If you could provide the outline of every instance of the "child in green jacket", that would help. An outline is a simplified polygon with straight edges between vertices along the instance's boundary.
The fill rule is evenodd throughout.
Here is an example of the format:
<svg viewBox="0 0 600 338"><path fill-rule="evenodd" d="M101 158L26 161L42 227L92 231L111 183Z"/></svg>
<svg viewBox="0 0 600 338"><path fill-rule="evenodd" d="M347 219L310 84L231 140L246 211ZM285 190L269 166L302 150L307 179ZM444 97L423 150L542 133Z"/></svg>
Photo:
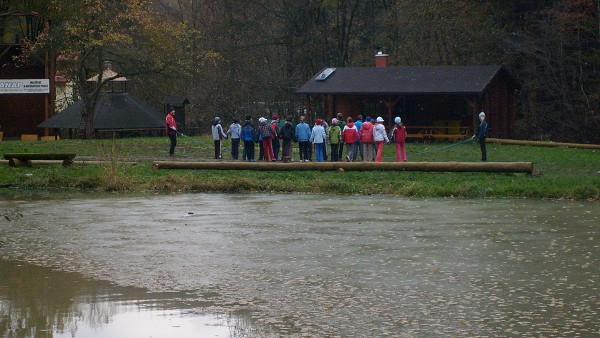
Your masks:
<svg viewBox="0 0 600 338"><path fill-rule="evenodd" d="M342 137L341 139L342 133L341 128L340 128L338 119L333 118L331 127L329 129L329 139L331 146L331 161L336 162L340 161L339 156L339 147L342 142Z"/></svg>

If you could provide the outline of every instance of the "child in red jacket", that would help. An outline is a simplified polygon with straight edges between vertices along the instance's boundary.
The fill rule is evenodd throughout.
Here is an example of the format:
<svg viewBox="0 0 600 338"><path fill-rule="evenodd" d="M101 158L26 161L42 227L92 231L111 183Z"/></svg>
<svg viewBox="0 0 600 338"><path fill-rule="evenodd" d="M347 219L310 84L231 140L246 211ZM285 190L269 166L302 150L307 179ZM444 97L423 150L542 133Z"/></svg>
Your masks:
<svg viewBox="0 0 600 338"><path fill-rule="evenodd" d="M397 161L400 162L406 161L406 152L405 148L406 132L406 128L402 123L400 117L396 117L394 121L395 124L390 134L390 139L394 140L396 147L396 151Z"/></svg>
<svg viewBox="0 0 600 338"><path fill-rule="evenodd" d="M342 132L342 139L346 145L347 151L346 161L350 162L353 157L356 150L356 142L359 136L356 126L354 126L353 119L350 117L348 117L347 122Z"/></svg>

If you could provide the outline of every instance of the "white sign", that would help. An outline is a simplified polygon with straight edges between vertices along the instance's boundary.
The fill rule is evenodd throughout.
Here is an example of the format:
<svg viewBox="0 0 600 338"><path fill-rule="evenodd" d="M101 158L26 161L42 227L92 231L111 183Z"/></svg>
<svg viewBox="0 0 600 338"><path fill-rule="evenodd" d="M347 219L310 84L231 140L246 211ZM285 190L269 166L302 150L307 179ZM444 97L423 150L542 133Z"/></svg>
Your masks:
<svg viewBox="0 0 600 338"><path fill-rule="evenodd" d="M22 79L14 80L0 79L0 94L46 94L50 93L49 79Z"/></svg>

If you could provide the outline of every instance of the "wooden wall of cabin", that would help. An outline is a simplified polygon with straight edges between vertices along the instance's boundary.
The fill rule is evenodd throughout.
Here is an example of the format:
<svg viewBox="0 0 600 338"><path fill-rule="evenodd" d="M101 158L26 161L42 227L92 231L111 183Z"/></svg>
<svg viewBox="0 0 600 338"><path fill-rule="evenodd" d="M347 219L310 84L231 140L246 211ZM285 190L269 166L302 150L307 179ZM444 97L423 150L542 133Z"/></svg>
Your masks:
<svg viewBox="0 0 600 338"><path fill-rule="evenodd" d="M516 117L516 95L515 88L508 87L507 96L507 127L506 136L510 137L514 137L515 133L514 128Z"/></svg>
<svg viewBox="0 0 600 338"><path fill-rule="evenodd" d="M462 95L421 95L417 96L410 96L406 98L405 111L400 115L407 125L435 126L451 120L453 124L458 122L460 126L471 126L472 122L472 109Z"/></svg>
<svg viewBox="0 0 600 338"><path fill-rule="evenodd" d="M328 122L339 113L340 113L344 116L344 120L351 116L355 121L357 116L363 113L363 103L366 97L362 96L338 95L336 98L335 110L332 115L327 118L329 118Z"/></svg>
<svg viewBox="0 0 600 338"><path fill-rule="evenodd" d="M488 134L492 137L507 137L513 135L514 125L516 112L515 93L515 87L504 77L498 76L493 79L482 97L481 108L486 113L486 117L490 129Z"/></svg>
<svg viewBox="0 0 600 338"><path fill-rule="evenodd" d="M336 97L336 109L335 114L342 113L345 119L351 116L355 121L359 115L362 115L364 120L367 116L371 116L374 119L379 116L383 117L386 125L392 125L394 116L400 116L404 108L405 100L403 96L387 96L383 97L379 95L340 95ZM391 115L386 104L386 100L390 101L394 103L392 108Z"/></svg>
<svg viewBox="0 0 600 338"><path fill-rule="evenodd" d="M49 95L43 94L0 94L0 124L4 133L4 137L19 137L23 134L38 134L42 131L35 126L45 121ZM4 53L0 59L0 79L41 79L46 78L46 70L43 64L17 68L13 61L13 56L17 55L19 52L16 46L0 45L0 54Z"/></svg>
<svg viewBox="0 0 600 338"><path fill-rule="evenodd" d="M309 123L314 123L317 118L324 118L330 121L332 114L336 109L336 108L339 103L335 95L306 95L306 118Z"/></svg>

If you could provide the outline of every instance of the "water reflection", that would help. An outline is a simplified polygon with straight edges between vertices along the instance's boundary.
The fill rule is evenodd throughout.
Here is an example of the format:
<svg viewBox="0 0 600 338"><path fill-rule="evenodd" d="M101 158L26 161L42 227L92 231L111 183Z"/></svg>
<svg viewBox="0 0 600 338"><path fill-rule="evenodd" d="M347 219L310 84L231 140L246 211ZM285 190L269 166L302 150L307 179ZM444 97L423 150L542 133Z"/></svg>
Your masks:
<svg viewBox="0 0 600 338"><path fill-rule="evenodd" d="M0 258L81 273L89 278L138 287L133 289L94 286L95 292L84 292L89 281L77 281L75 289L62 292L68 317L49 310L46 324L38 306L55 307L60 302L46 299L56 285L34 287L27 303L16 295L10 297L11 310L5 309L2 318L4 327L36 327L38 337L59 327L66 336L72 326L84 332L79 318L86 318L88 329L105 328L107 320L117 329L121 322L138 321L183 329L186 318L195 317L202 328L201 315L208 313L243 313L241 317L216 318L217 325L229 327L228 336L269 336L251 329L266 326L280 335L366 337L397 336L452 336L456 337L505 336L548 337L598 336L600 261L600 204L584 202L521 200L393 199L379 196L251 195L206 194L139 196L122 195L54 200L19 196L3 198L0 193L0 210L14 211L6 221L0 218ZM93 331L92 336L115 334ZM23 318L36 324L18 324ZM197 292L170 293L177 290L193 290ZM154 310L148 321L146 309ZM95 300L82 303L83 296ZM113 300L109 307L102 301ZM182 317L183 323L171 324Z"/></svg>
<svg viewBox="0 0 600 338"><path fill-rule="evenodd" d="M86 278L76 273L67 273L25 263L0 260L0 336L9 338L26 337L194 337L202 336L219 337L245 337L255 331L248 320L241 316L205 314L212 304L211 295L197 295L191 292L152 293L140 288L130 287L120 287L104 281L98 281Z"/></svg>

